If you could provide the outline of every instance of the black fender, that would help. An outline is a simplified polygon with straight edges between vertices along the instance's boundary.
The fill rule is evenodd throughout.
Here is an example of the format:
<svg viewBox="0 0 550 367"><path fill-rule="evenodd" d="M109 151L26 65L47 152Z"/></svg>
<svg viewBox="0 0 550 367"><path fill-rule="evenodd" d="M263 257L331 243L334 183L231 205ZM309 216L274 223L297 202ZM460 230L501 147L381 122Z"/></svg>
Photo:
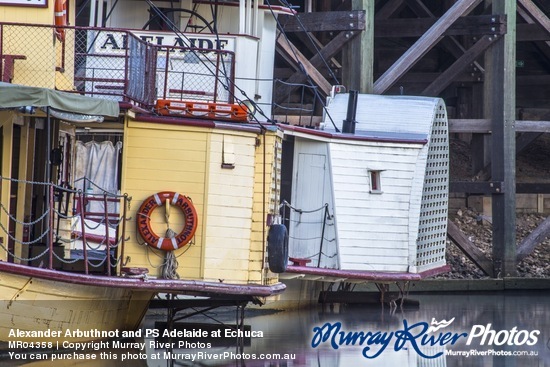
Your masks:
<svg viewBox="0 0 550 367"><path fill-rule="evenodd" d="M285 226L281 224L274 224L270 226L267 239L267 249L269 269L275 273L282 273L286 271L289 258L288 251L288 240L289 242L288 232Z"/></svg>

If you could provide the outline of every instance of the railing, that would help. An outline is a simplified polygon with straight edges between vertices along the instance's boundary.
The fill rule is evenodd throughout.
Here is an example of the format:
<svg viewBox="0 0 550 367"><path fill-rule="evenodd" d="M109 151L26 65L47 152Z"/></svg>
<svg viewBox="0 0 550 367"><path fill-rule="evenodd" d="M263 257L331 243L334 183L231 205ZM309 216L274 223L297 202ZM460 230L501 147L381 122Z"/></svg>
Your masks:
<svg viewBox="0 0 550 367"><path fill-rule="evenodd" d="M303 84L290 83L277 79L274 82L274 90L276 90L282 95L286 95L286 101L280 101L279 103L273 102L274 114L277 118L281 119L281 122L292 123L292 121L289 121L290 116L297 117L298 122L294 124L305 126L314 126L313 116L314 116L316 107L315 102L316 101L317 87ZM295 89L299 91L299 99L296 99L298 95L294 93Z"/></svg>
<svg viewBox="0 0 550 367"><path fill-rule="evenodd" d="M232 103L234 86L234 53L224 50L158 45L146 42L138 34L128 30L82 27L64 27L65 41L61 43L54 35L55 26L0 23L0 73L5 81L19 84L52 88L96 97L128 102L147 108L153 107L157 99ZM180 37L176 44L184 44Z"/></svg>
<svg viewBox="0 0 550 367"><path fill-rule="evenodd" d="M21 221L0 202L0 207L7 220L7 225L0 224L0 237L7 239L0 246L7 254L8 259L32 266L45 267L51 269L82 272L88 274L92 272L108 275L117 275L124 264L124 254L127 211L130 199L127 195L119 195L106 192L99 194L93 194L44 183L2 178L11 181L12 185L29 185L29 191L43 194L45 211L34 220ZM21 225L24 229L22 238L18 238L9 229ZM100 208L92 206L95 203L102 203Z"/></svg>

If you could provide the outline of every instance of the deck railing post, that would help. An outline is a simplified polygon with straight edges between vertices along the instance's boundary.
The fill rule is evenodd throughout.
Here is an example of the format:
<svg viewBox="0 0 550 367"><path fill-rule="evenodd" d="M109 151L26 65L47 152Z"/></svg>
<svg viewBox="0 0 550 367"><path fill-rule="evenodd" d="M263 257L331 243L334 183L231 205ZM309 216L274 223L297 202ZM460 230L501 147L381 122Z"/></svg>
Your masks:
<svg viewBox="0 0 550 367"><path fill-rule="evenodd" d="M120 243L121 248L120 253L120 267L124 266L124 253L125 241L126 223L127 213L128 197L125 193L123 202L124 203L123 207L122 224L122 234L120 234L121 238ZM117 243L118 241L118 235L117 237Z"/></svg>
<svg viewBox="0 0 550 367"><path fill-rule="evenodd" d="M55 214L54 207L55 203L54 202L54 186L50 184L48 193L49 199L49 203L48 207L49 211L49 232L48 236L49 248L49 269L53 269L53 256L54 234L53 230L54 226L54 212Z"/></svg>
<svg viewBox="0 0 550 367"><path fill-rule="evenodd" d="M85 219L84 217L85 209L84 192L80 192L79 198L80 204L80 216L81 232L83 253L85 274L88 274L88 264L87 251L86 230Z"/></svg>
<svg viewBox="0 0 550 367"><path fill-rule="evenodd" d="M104 204L105 226L105 233L106 249L106 253L107 259L106 257L107 269L107 275L110 276L111 274L111 269L110 248L109 227L109 216L108 207L107 192L104 192Z"/></svg>

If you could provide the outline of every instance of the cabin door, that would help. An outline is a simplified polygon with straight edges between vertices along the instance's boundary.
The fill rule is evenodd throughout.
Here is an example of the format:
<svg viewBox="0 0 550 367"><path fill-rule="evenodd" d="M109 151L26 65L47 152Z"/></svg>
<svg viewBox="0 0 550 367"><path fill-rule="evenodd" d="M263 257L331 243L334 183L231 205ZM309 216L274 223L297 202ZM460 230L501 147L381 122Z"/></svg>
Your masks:
<svg viewBox="0 0 550 367"><path fill-rule="evenodd" d="M310 258L313 265L317 266L317 262L321 247L321 241L325 216L324 206L326 202L325 193L325 183L326 155L320 154L299 153L298 158L292 204L294 208L299 210L292 210L290 218L290 230L289 253L291 257L304 258Z"/></svg>

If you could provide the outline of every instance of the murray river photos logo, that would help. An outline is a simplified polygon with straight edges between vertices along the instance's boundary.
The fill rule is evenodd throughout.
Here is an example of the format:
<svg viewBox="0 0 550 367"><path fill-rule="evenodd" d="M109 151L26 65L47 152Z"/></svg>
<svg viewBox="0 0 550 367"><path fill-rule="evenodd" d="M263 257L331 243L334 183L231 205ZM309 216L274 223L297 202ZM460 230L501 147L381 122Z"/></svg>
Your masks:
<svg viewBox="0 0 550 367"><path fill-rule="evenodd" d="M521 346L525 345L532 346L538 342L539 330L518 330L517 326L509 330L494 330L491 324L473 326L469 333L464 332L458 333L444 330L454 322L454 318L448 321L444 320L439 321L432 319L431 325L426 322L418 322L411 325L405 318L402 322L404 328L392 331L344 331L341 322L328 322L321 326L314 327L311 345L314 349L325 343L336 350L344 346L355 346L362 347L361 353L365 358L372 359L377 357L389 347L396 351L412 348L419 356L430 359L441 357L444 353L443 348L431 355L427 350L433 351L435 347L451 346L465 339L465 345L494 346Z"/></svg>

